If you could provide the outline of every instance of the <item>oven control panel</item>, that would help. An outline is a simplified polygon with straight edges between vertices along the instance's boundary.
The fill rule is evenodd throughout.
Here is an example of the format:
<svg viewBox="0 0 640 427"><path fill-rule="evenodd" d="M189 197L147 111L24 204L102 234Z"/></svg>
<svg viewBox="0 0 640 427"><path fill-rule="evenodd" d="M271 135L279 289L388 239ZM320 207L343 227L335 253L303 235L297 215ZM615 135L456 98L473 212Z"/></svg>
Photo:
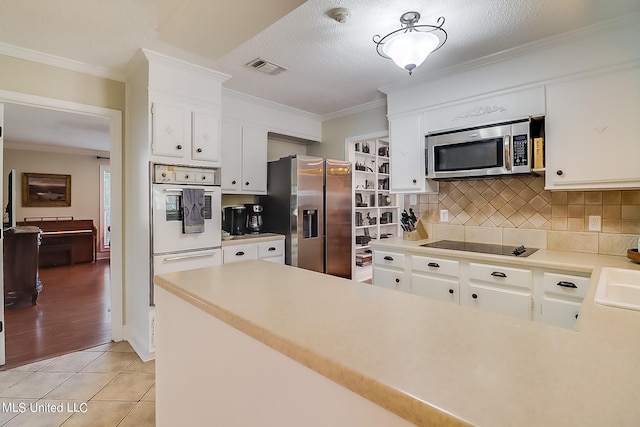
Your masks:
<svg viewBox="0 0 640 427"><path fill-rule="evenodd" d="M195 184L206 185L211 186L220 185L220 168L209 168L159 164L153 164L153 183Z"/></svg>

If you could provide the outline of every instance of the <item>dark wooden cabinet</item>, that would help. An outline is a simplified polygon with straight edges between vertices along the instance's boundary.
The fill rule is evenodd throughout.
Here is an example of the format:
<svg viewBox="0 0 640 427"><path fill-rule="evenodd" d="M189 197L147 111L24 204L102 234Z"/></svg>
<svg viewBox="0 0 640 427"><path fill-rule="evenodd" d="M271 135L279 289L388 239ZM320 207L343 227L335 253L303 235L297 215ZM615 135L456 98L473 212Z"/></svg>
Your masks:
<svg viewBox="0 0 640 427"><path fill-rule="evenodd" d="M40 231L38 227L28 226L5 231L3 235L3 262L5 307L21 305L30 300L32 305L36 304L38 294L42 289L38 274Z"/></svg>

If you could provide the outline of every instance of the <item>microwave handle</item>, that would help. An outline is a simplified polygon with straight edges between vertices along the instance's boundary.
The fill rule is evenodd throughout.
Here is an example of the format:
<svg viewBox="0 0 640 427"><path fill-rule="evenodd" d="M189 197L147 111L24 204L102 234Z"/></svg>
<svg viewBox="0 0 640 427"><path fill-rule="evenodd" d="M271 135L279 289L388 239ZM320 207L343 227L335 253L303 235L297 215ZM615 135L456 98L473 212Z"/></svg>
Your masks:
<svg viewBox="0 0 640 427"><path fill-rule="evenodd" d="M508 171L512 171L512 163L511 159L512 147L512 140L510 135L506 135L503 137L504 155L504 161L505 167Z"/></svg>

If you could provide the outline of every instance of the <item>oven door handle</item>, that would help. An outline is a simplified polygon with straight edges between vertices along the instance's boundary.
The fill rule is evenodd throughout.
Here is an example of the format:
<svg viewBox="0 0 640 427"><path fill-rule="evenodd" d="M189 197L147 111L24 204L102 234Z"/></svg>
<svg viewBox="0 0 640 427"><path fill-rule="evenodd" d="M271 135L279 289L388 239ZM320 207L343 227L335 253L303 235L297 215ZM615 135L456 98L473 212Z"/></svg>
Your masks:
<svg viewBox="0 0 640 427"><path fill-rule="evenodd" d="M170 261L168 262L174 261L178 261L186 259L190 259L206 257L211 257L216 255L213 251L212 253L202 254L183 255L165 258L164 257L164 261Z"/></svg>
<svg viewBox="0 0 640 427"><path fill-rule="evenodd" d="M512 171L512 163L511 159L512 147L512 139L510 135L506 135L503 137L504 153L504 161L505 167L508 171Z"/></svg>

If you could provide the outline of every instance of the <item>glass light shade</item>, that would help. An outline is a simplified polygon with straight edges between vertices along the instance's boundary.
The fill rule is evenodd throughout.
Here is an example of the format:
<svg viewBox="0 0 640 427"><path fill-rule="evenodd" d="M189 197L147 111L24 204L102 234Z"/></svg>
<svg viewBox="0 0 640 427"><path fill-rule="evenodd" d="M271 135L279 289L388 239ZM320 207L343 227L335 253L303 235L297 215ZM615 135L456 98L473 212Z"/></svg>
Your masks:
<svg viewBox="0 0 640 427"><path fill-rule="evenodd" d="M391 58L400 68L407 69L411 73L414 68L418 67L439 44L439 38L433 34L425 32L410 31L394 37L383 45L382 49L384 54Z"/></svg>

